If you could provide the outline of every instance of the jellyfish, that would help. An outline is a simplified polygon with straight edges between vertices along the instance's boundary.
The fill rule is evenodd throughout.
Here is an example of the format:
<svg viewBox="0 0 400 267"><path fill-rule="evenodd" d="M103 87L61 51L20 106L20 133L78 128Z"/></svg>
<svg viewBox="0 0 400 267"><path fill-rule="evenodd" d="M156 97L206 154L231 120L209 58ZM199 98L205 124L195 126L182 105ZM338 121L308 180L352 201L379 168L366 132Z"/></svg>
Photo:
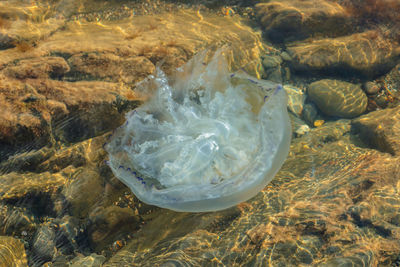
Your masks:
<svg viewBox="0 0 400 267"><path fill-rule="evenodd" d="M116 130L105 147L109 155L108 164L116 177L132 190L138 199L148 204L177 211L194 212L216 211L228 208L250 199L263 189L273 178L287 157L290 145L291 129L287 108L287 96L281 85L269 81L257 79L242 71L230 73L224 52L221 48L205 63L207 52L199 53L183 66L177 69L175 74L168 76L158 67L155 74L150 76L138 85L138 89L152 93L151 97L142 105L126 114L126 123Z"/></svg>

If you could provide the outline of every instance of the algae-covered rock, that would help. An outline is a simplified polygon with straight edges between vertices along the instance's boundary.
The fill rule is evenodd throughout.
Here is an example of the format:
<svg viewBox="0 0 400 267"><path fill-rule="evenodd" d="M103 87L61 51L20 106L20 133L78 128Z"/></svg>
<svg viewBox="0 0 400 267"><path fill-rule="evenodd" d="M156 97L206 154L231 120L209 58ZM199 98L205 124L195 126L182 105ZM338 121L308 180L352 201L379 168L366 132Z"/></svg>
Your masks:
<svg viewBox="0 0 400 267"><path fill-rule="evenodd" d="M138 82L154 72L155 68L152 62L148 58L141 56L125 58L126 57L120 57L114 54L108 53L84 53L75 55L69 58L68 61L71 66L74 77L81 75L88 75L89 79L104 79L117 82L121 81L125 83L131 83Z"/></svg>
<svg viewBox="0 0 400 267"><path fill-rule="evenodd" d="M8 66L4 69L4 73L8 76L14 78L20 79L35 78L46 78L50 77L55 78L61 77L71 69L63 57L40 57L38 58L26 59L18 61L15 65Z"/></svg>
<svg viewBox="0 0 400 267"><path fill-rule="evenodd" d="M364 112L367 106L367 97L359 85L337 80L324 79L311 83L308 88L307 92L311 100L316 103L319 109L327 115L348 118L356 117Z"/></svg>

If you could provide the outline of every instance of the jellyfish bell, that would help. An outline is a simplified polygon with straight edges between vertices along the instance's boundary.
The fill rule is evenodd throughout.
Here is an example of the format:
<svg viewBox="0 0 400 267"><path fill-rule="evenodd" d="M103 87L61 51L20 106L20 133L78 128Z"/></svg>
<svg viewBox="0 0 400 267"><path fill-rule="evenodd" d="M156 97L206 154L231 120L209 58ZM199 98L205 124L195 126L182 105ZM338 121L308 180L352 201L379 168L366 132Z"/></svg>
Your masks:
<svg viewBox="0 0 400 267"><path fill-rule="evenodd" d="M141 89L153 92L149 100L136 109L126 114L126 123L115 131L105 148L109 155L108 164L117 178L127 185L138 198L145 203L177 211L201 212L225 209L247 200L255 195L269 183L280 168L288 155L291 136L291 128L287 108L287 98L282 86L269 81L259 80L242 72L230 74L222 50L218 50L208 64L204 64L205 53L200 53L178 70L174 76L168 77L157 67L157 73L140 84Z"/></svg>

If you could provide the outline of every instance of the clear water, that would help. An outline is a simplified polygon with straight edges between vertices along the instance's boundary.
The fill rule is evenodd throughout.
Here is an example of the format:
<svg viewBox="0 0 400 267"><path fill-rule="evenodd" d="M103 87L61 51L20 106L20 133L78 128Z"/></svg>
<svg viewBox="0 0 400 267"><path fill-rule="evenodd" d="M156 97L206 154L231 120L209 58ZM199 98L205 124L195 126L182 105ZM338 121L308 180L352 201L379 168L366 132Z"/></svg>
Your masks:
<svg viewBox="0 0 400 267"><path fill-rule="evenodd" d="M351 266L400 266L400 110L399 106L400 92L400 2L396 0L357 1L353 0L198 1L151 1L59 0L55 1L0 1L0 266ZM141 202L129 188L115 176L107 163L110 159L105 146L116 129L125 123L126 114L144 103L151 104L151 97L159 87L156 83L143 86L143 80L159 68L170 78L169 83L187 86L189 74L178 76L175 71L202 51L213 51L228 46L226 56L230 73L242 72L275 85L280 83L288 96L288 108L292 129L289 155L271 182L252 198L227 209L211 212L176 212ZM240 114L238 102L221 101L220 106ZM234 166L225 166L228 170L244 164L250 168L252 163L242 161ZM158 108L150 106L156 117L162 118ZM192 189L195 195L198 181L194 180ZM211 84L224 83L217 77ZM242 138L240 145L247 147ZM249 79L249 86L256 80Z"/></svg>

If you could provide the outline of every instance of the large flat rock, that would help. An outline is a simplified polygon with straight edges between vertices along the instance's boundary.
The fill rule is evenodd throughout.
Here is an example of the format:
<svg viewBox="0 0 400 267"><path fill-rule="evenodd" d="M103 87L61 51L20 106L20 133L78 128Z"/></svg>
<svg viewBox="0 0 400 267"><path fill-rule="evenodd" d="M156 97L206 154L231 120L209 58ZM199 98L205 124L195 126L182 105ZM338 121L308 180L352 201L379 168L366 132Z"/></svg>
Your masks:
<svg viewBox="0 0 400 267"><path fill-rule="evenodd" d="M339 36L349 33L351 29L351 18L345 8L332 1L304 0L305 1L287 0L275 0L264 3L260 3L256 5L256 15L264 31L272 42L285 42L304 39L319 34L325 36Z"/></svg>
<svg viewBox="0 0 400 267"><path fill-rule="evenodd" d="M291 65L293 69L309 75L316 72L331 75L358 76L366 78L376 77L390 70L396 63L400 55L400 45L383 36L378 31L368 31L361 33L357 33L343 37L316 39L302 42L290 45L287 49L293 58Z"/></svg>

